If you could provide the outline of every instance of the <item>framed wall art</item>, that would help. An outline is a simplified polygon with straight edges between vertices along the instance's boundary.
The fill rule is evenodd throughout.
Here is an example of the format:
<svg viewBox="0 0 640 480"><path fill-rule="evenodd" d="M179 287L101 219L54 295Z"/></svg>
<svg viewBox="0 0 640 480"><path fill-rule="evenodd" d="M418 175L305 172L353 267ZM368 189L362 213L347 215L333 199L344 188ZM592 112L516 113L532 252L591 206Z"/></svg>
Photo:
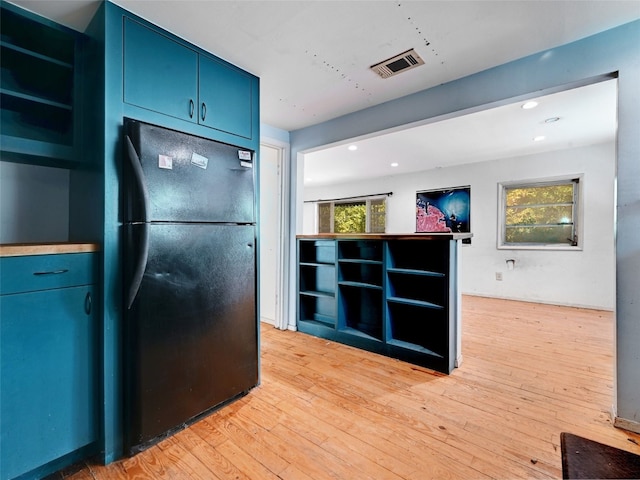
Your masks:
<svg viewBox="0 0 640 480"><path fill-rule="evenodd" d="M416 233L424 232L433 233L437 232L446 233L470 233L470 186L464 186L442 189L418 191L416 195ZM470 239L465 239L462 243L470 243Z"/></svg>

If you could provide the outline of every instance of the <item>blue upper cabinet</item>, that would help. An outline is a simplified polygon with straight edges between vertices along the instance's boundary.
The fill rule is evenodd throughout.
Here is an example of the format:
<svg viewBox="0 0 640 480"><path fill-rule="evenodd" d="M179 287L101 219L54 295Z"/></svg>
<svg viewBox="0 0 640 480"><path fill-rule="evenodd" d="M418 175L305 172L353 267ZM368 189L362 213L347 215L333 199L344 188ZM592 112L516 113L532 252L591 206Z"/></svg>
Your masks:
<svg viewBox="0 0 640 480"><path fill-rule="evenodd" d="M198 65L198 54L176 42L141 25L131 19L125 18L124 31L124 101L128 103L188 121L197 121L198 83L197 73Z"/></svg>
<svg viewBox="0 0 640 480"><path fill-rule="evenodd" d="M238 69L188 47L129 18L124 18L124 102L183 120L206 126L226 133L251 139L253 123L252 76Z"/></svg>
<svg viewBox="0 0 640 480"><path fill-rule="evenodd" d="M252 139L252 80L251 76L239 70L204 56L199 57L199 110L199 123L223 131Z"/></svg>

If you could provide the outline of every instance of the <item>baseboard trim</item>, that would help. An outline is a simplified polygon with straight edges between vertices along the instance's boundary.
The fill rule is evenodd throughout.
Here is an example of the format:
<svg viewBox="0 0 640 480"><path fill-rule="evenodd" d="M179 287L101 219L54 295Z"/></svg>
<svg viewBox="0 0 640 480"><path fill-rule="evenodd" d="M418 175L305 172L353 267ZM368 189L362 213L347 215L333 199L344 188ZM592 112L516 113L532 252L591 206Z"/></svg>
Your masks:
<svg viewBox="0 0 640 480"><path fill-rule="evenodd" d="M640 423L630 420L626 419L616 416L614 419L614 425L615 427L630 431L636 433L640 434Z"/></svg>
<svg viewBox="0 0 640 480"><path fill-rule="evenodd" d="M463 358L462 354L459 354L456 359L455 363L454 364L455 368L460 368L463 362Z"/></svg>
<svg viewBox="0 0 640 480"><path fill-rule="evenodd" d="M562 303L551 301L546 301L542 299L526 299L501 295L478 293L480 292L462 292L462 296L472 296L484 298L490 298L514 301L528 303L536 303L548 305L553 305L563 307L580 308L584 309L611 312L615 312L614 308L610 308L602 306L598 306L582 304L566 303Z"/></svg>
<svg viewBox="0 0 640 480"><path fill-rule="evenodd" d="M268 324L275 326L275 320L265 317L260 317L260 322Z"/></svg>

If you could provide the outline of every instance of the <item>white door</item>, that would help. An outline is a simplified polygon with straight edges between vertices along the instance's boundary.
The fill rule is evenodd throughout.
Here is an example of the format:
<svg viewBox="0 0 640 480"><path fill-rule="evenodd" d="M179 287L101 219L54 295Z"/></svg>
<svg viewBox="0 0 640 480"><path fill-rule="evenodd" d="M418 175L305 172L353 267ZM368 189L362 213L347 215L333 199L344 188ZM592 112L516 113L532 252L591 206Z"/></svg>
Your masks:
<svg viewBox="0 0 640 480"><path fill-rule="evenodd" d="M280 230L280 187L279 166L281 153L279 149L265 145L260 146L260 206L260 311L261 321L276 325L277 315L277 287L279 283L278 263L279 251L278 246Z"/></svg>

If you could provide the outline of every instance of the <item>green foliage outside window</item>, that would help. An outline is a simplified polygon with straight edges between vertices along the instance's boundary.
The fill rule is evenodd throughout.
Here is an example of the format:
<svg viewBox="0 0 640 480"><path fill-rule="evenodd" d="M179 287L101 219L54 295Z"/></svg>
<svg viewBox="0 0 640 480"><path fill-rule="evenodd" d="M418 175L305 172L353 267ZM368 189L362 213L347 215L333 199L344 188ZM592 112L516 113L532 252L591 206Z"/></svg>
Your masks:
<svg viewBox="0 0 640 480"><path fill-rule="evenodd" d="M505 188L505 243L554 244L575 244L574 205L575 189L577 181L569 183Z"/></svg>
<svg viewBox="0 0 640 480"><path fill-rule="evenodd" d="M364 233L366 230L366 202L359 202L357 203L336 203L334 207L334 233Z"/></svg>
<svg viewBox="0 0 640 480"><path fill-rule="evenodd" d="M318 204L318 233L384 233L386 226L386 198L372 198L365 201L349 202L322 202Z"/></svg>

